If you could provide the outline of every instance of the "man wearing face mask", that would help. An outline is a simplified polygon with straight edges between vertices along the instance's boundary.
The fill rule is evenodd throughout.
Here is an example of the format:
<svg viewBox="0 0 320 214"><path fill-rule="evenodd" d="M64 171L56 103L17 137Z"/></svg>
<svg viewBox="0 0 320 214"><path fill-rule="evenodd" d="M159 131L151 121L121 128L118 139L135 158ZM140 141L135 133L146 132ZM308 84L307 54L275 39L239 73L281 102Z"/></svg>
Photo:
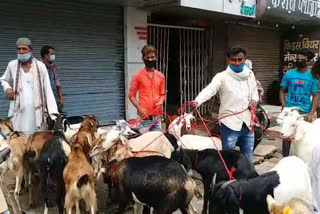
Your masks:
<svg viewBox="0 0 320 214"><path fill-rule="evenodd" d="M64 99L62 93L61 86L58 75L57 68L54 62L55 62L55 51L53 47L49 46L43 46L41 50L41 52L42 62L46 65L48 72L50 80L52 90L55 97L59 112L62 112L62 110L64 103Z"/></svg>
<svg viewBox="0 0 320 214"><path fill-rule="evenodd" d="M129 93L129 98L130 100L137 110L138 114L142 119L139 129L141 133L145 131L150 127L152 128L150 130L161 130L161 119L157 117L162 110L162 106L165 99L165 78L163 74L159 71L155 70L156 64L156 50L153 46L147 45L143 47L142 52L142 59L145 65L145 68L137 72L133 76ZM136 95L138 91L139 95L139 103L136 99Z"/></svg>
<svg viewBox="0 0 320 214"><path fill-rule="evenodd" d="M51 87L47 69L45 65L32 56L33 51L31 41L27 38L19 38L16 43L17 49L17 59L10 61L5 72L1 78L3 88L10 102L10 107L8 115L11 118L14 130L22 132L26 135L29 135L39 130L45 130L47 127L47 116L55 117L53 115L58 113L57 107Z"/></svg>
<svg viewBox="0 0 320 214"><path fill-rule="evenodd" d="M251 117L252 117L250 109L255 108L259 98L254 74L245 64L247 52L243 47L234 47L228 50L227 55L228 66L226 70L219 73L214 76L210 84L200 92L200 93L192 103L190 107L196 108L208 100L219 92L221 102L219 110L220 125L221 129L222 147L223 150L233 150L236 146L237 140L240 144L240 151L244 154L252 161L253 159L254 133L250 131L251 125Z"/></svg>
<svg viewBox="0 0 320 214"><path fill-rule="evenodd" d="M315 115L317 106L319 89L318 88L318 80L313 76L311 71L309 68L310 62L315 56L313 52L306 49L304 49L297 52L297 56L295 64L296 68L292 70L287 71L282 78L280 94L280 100L282 108L287 107L295 107L299 108L302 115L306 115L305 118L306 121L311 122ZM290 141L283 141L283 156L288 156L290 151ZM311 95L312 99L310 100Z"/></svg>

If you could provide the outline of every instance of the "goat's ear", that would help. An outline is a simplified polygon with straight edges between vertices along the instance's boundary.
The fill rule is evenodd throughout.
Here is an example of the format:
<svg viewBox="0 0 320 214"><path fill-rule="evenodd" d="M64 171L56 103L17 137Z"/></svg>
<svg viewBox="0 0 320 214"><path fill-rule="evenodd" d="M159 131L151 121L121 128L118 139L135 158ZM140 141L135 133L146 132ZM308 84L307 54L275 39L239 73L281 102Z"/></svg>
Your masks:
<svg viewBox="0 0 320 214"><path fill-rule="evenodd" d="M283 211L283 214L291 214L291 208L290 210L289 206L286 206Z"/></svg>
<svg viewBox="0 0 320 214"><path fill-rule="evenodd" d="M268 210L270 214L274 213L273 212L273 208L276 203L276 202L272 196L271 195L267 195L266 200L268 206Z"/></svg>
<svg viewBox="0 0 320 214"><path fill-rule="evenodd" d="M127 138L126 138L122 135L120 133L120 139L122 144L124 145L128 144L128 142Z"/></svg>

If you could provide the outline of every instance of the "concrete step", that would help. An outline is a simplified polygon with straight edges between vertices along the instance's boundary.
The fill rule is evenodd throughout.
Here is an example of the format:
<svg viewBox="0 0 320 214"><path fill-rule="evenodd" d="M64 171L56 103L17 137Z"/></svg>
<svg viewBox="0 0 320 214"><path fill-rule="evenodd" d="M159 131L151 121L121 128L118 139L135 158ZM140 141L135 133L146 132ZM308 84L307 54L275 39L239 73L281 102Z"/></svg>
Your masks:
<svg viewBox="0 0 320 214"><path fill-rule="evenodd" d="M265 158L269 158L273 156L273 155L277 150L277 148L275 146L271 145L258 145L254 152L254 156L264 157Z"/></svg>

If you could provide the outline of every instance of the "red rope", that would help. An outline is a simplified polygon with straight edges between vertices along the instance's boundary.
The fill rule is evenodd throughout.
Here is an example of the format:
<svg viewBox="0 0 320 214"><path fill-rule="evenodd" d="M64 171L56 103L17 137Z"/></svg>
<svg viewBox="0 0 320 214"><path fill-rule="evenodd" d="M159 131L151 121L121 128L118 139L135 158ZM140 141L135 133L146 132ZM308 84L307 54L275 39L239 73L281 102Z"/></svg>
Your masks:
<svg viewBox="0 0 320 214"><path fill-rule="evenodd" d="M218 148L210 132L201 115L199 111L197 110L199 109L195 109L198 115L205 127L208 134L209 134L210 138L212 141L214 145L215 146L221 161L224 167L227 172L229 179L230 180L234 180L233 173L234 172L229 171L229 170L226 164L224 159L221 154L221 153Z"/></svg>

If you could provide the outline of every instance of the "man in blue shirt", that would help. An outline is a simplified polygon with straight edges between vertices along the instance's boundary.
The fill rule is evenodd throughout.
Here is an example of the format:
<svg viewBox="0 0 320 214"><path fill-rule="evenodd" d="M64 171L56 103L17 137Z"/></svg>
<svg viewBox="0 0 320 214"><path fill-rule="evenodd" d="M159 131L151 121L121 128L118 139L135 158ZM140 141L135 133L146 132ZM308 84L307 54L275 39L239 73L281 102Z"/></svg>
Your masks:
<svg viewBox="0 0 320 214"><path fill-rule="evenodd" d="M314 57L314 53L307 49L303 49L298 52L295 64L296 68L288 71L284 75L281 83L280 98L282 109L285 107L296 107L301 109L300 112L301 114L305 114L305 120L309 122L313 120L316 111L318 100L318 95L319 91L318 86L318 81L313 75L309 68L310 62ZM288 156L290 149L290 141L283 141L283 156ZM312 96L312 99L309 98Z"/></svg>

